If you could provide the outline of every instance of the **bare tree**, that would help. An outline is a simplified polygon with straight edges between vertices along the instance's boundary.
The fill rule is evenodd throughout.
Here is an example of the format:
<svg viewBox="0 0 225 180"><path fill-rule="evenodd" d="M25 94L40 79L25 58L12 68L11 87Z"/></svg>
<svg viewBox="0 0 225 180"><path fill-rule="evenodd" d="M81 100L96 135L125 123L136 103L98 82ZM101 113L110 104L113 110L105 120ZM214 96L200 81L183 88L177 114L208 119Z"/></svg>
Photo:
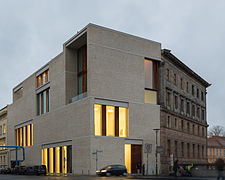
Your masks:
<svg viewBox="0 0 225 180"><path fill-rule="evenodd" d="M209 135L211 133L215 136L225 136L225 128L222 126L216 125L218 126L212 126L214 127L210 128Z"/></svg>

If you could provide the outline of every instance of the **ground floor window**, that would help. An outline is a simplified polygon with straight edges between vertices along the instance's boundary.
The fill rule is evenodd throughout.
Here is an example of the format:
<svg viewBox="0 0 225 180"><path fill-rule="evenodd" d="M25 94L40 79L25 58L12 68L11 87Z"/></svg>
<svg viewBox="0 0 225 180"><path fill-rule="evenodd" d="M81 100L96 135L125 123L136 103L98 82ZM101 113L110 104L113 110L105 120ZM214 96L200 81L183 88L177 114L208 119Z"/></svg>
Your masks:
<svg viewBox="0 0 225 180"><path fill-rule="evenodd" d="M60 146L62 147L58 147L46 148L42 149L42 165L46 165L47 171L49 173L72 173L72 146Z"/></svg>
<svg viewBox="0 0 225 180"><path fill-rule="evenodd" d="M15 131L16 141L16 145L19 146L32 146L33 144L33 124L29 124L29 125L24 126L16 129Z"/></svg>

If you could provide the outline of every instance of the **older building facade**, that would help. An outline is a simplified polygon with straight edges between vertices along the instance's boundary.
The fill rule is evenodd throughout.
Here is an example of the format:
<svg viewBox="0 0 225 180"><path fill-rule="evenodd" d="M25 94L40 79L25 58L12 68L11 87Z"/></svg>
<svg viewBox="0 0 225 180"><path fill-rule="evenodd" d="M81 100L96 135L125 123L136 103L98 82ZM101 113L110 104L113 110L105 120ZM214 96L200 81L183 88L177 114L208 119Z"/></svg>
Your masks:
<svg viewBox="0 0 225 180"><path fill-rule="evenodd" d="M208 138L208 146L207 150L208 156L208 163L212 164L215 163L218 158L221 158L225 160L225 137L215 136L213 136Z"/></svg>
<svg viewBox="0 0 225 180"><path fill-rule="evenodd" d="M91 24L89 24L63 45L63 52L49 62L13 89L13 102L8 109L9 133L8 144L13 145L24 146L26 154L25 161L20 164L28 166L42 164L46 165L49 173L95 174L96 169L101 168L110 164L125 164L129 173L137 173L137 169L138 165L145 164L148 169L148 174L155 174L155 133L153 129L160 128L160 106L156 104L151 104L145 103L145 88L149 86L157 86L152 82L152 78L146 78L146 73L153 73L151 66L145 66L152 63L157 64L161 61L161 44L156 42L151 41ZM147 157L143 150L146 143L152 145L152 152L148 157L148 166L147 163ZM15 151L11 150L10 155L12 163L15 159ZM161 161L159 155L157 160ZM160 164L158 164L159 170L160 172ZM21 160L21 153L19 157Z"/></svg>
<svg viewBox="0 0 225 180"><path fill-rule="evenodd" d="M3 146L7 145L7 106L3 108L0 111L0 145ZM0 168L4 168L8 167L8 153L6 149L4 148L0 148Z"/></svg>
<svg viewBox="0 0 225 180"><path fill-rule="evenodd" d="M206 88L210 86L210 84L200 77L177 58L168 50L164 49L162 52L162 58L163 62L160 67L160 80L159 103L161 106L161 116L160 127L161 125L160 137L161 143L164 147L164 151L161 155L161 159L162 173L168 173L172 166L174 161L177 159L180 165L195 164L207 164L207 127L208 127L206 119Z"/></svg>

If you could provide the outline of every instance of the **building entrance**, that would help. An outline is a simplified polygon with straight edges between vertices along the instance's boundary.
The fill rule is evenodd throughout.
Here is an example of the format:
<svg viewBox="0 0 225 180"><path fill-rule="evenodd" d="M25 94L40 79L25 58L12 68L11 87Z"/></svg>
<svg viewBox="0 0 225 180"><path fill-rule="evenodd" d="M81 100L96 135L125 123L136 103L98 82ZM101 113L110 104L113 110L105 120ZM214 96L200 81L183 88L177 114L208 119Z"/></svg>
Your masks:
<svg viewBox="0 0 225 180"><path fill-rule="evenodd" d="M128 173L130 173L134 174L138 173L138 169L140 169L139 173L141 172L142 162L142 145L135 145L129 144L125 144L125 165L127 169Z"/></svg>

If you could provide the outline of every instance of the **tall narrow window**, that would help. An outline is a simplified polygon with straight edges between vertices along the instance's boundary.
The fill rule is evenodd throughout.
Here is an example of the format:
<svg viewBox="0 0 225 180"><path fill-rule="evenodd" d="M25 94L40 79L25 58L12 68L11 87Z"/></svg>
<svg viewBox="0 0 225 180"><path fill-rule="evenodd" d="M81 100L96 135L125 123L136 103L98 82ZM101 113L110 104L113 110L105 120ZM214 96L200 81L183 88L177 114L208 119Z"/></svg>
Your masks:
<svg viewBox="0 0 225 180"><path fill-rule="evenodd" d="M204 96L202 90L201 93L201 100L204 101Z"/></svg>
<svg viewBox="0 0 225 180"><path fill-rule="evenodd" d="M191 103L187 102L187 106L186 109L187 107L186 112L188 114L190 114L190 104Z"/></svg>
<svg viewBox="0 0 225 180"><path fill-rule="evenodd" d="M206 120L205 119L205 111L203 110L202 109L201 116L202 121Z"/></svg>
<svg viewBox="0 0 225 180"><path fill-rule="evenodd" d="M178 99L177 95L174 95L174 105L175 109L178 109Z"/></svg>
<svg viewBox="0 0 225 180"><path fill-rule="evenodd" d="M115 136L115 107L113 106L106 106L106 127L107 127L106 131L106 135L109 136Z"/></svg>
<svg viewBox="0 0 225 180"><path fill-rule="evenodd" d="M128 109L123 107L119 107L119 136L122 137L128 137Z"/></svg>
<svg viewBox="0 0 225 180"><path fill-rule="evenodd" d="M192 116L195 117L195 105L192 105Z"/></svg>
<svg viewBox="0 0 225 180"><path fill-rule="evenodd" d="M177 76L175 72L174 75L174 84L177 85Z"/></svg>
<svg viewBox="0 0 225 180"><path fill-rule="evenodd" d="M170 71L167 67L166 71L166 75L168 82L170 79Z"/></svg>
<svg viewBox="0 0 225 180"><path fill-rule="evenodd" d="M195 156L195 144L193 144L192 152L193 154L193 159Z"/></svg>
<svg viewBox="0 0 225 180"><path fill-rule="evenodd" d="M189 159L190 155L190 145L191 144L187 143L187 156Z"/></svg>
<svg viewBox="0 0 225 180"><path fill-rule="evenodd" d="M3 124L3 134L6 134L6 124Z"/></svg>
<svg viewBox="0 0 225 180"><path fill-rule="evenodd" d="M183 158L184 156L184 142L181 142L181 154Z"/></svg>
<svg viewBox="0 0 225 180"><path fill-rule="evenodd" d="M171 126L171 120L169 115L167 118L167 127L170 128Z"/></svg>
<svg viewBox="0 0 225 180"><path fill-rule="evenodd" d="M181 112L184 112L184 101L185 100L181 99Z"/></svg>
<svg viewBox="0 0 225 180"><path fill-rule="evenodd" d="M182 90L183 88L183 78L180 78L180 86Z"/></svg>
<svg viewBox="0 0 225 180"><path fill-rule="evenodd" d="M102 106L97 104L94 105L95 120L95 136L101 136L102 134Z"/></svg>
<svg viewBox="0 0 225 180"><path fill-rule="evenodd" d="M187 132L190 133L190 126L188 121L187 124Z"/></svg>
<svg viewBox="0 0 225 180"><path fill-rule="evenodd" d="M41 92L37 95L38 109L38 115L45 114L47 112L49 112L50 108L50 88L47 89Z"/></svg>
<svg viewBox="0 0 225 180"><path fill-rule="evenodd" d="M193 84L192 86L192 94L194 97L195 94L195 90L194 92L195 89Z"/></svg>
<svg viewBox="0 0 225 180"><path fill-rule="evenodd" d="M77 52L78 56L77 67L78 72L77 76L78 82L78 95L79 95L86 92L87 90L87 46L85 45L80 48L79 48Z"/></svg>
<svg viewBox="0 0 225 180"><path fill-rule="evenodd" d="M190 82L186 81L186 91L189 92L189 83Z"/></svg>
<svg viewBox="0 0 225 180"><path fill-rule="evenodd" d="M175 128L178 129L178 122L176 117L175 120Z"/></svg>
<svg viewBox="0 0 225 180"><path fill-rule="evenodd" d="M171 152L170 147L170 140L167 140L167 154L169 157Z"/></svg>
<svg viewBox="0 0 225 180"><path fill-rule="evenodd" d="M145 103L156 104L157 104L157 99L158 81L158 63L157 61L153 61L146 59L144 61L144 67L145 85Z"/></svg>
<svg viewBox="0 0 225 180"><path fill-rule="evenodd" d="M174 149L175 147L174 152L174 156L177 157L178 157L178 143L179 142L175 141L175 145Z"/></svg>
<svg viewBox="0 0 225 180"><path fill-rule="evenodd" d="M185 121L181 120L181 128L182 132L184 128L184 122Z"/></svg>
<svg viewBox="0 0 225 180"><path fill-rule="evenodd" d="M166 99L166 103L169 108L171 105L171 93L169 92L167 92Z"/></svg>

